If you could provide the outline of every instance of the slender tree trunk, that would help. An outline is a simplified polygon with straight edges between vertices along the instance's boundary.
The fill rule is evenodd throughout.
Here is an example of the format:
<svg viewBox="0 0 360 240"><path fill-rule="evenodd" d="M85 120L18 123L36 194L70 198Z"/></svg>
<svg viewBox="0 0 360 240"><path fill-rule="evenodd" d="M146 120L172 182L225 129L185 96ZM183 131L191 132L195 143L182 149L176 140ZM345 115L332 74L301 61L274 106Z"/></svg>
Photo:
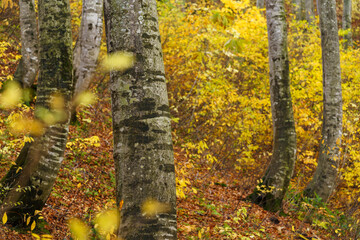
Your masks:
<svg viewBox="0 0 360 240"><path fill-rule="evenodd" d="M310 25L314 19L315 15L314 14L314 4L313 0L305 0L304 8L305 10L305 18Z"/></svg>
<svg viewBox="0 0 360 240"><path fill-rule="evenodd" d="M38 70L39 66L38 53L38 43L37 28L35 8L34 0L19 0L20 16L21 42L21 51L22 57L19 63L16 71L14 75L14 80L20 82L23 88L28 88L32 86L35 80Z"/></svg>
<svg viewBox="0 0 360 240"><path fill-rule="evenodd" d="M294 8L295 12L296 20L304 20L305 18L304 10L305 6L305 0L294 0Z"/></svg>
<svg viewBox="0 0 360 240"><path fill-rule="evenodd" d="M340 61L339 46L338 31L335 0L319 0L321 38L322 54L323 76L323 103L324 107L323 114L322 139L320 143L320 151L318 159L318 165L313 178L305 190L305 194L310 197L314 197L316 193L320 197L326 202L335 187L337 176L337 171L340 159L340 148L342 133L342 99L341 78Z"/></svg>
<svg viewBox="0 0 360 240"><path fill-rule="evenodd" d="M126 51L134 54L136 61L134 66L124 72L113 71L110 75L112 102L114 141L114 156L117 183L116 192L117 202L123 201L119 236L128 240L135 240L156 239L160 240L171 239L176 239L177 235L176 210L176 195L174 163L170 124L170 117L165 77L160 37L158 27L156 0L131 1L127 0L109 0L106 4L105 11L107 28L108 52ZM168 211L159 213L152 217L145 216L140 209L142 205L148 198L168 205Z"/></svg>
<svg viewBox="0 0 360 240"><path fill-rule="evenodd" d="M36 210L41 210L50 194L52 188L62 161L68 133L69 113L69 103L72 96L72 46L70 22L70 9L68 0L39 0L40 46L40 63L40 73L38 81L37 98L35 109L35 117L42 120L41 115L45 109L56 114L57 110L50 107L55 94L60 95L64 98L64 112L59 113L64 116L61 121L51 124L44 129L45 133L42 135L34 138L34 142L27 143L18 157L15 165L10 170L1 182L1 202L0 217L6 212L9 218L9 223L16 225L21 224L24 218L24 214L33 215Z"/></svg>
<svg viewBox="0 0 360 240"><path fill-rule="evenodd" d="M103 0L84 0L82 8L82 16L79 37L74 52L74 59L73 63L74 69L74 86L75 84L74 94L75 96L84 91L87 90L91 81L91 78L95 70L100 48L102 34L103 20L102 16L103 8Z"/></svg>
<svg viewBox="0 0 360 240"><path fill-rule="evenodd" d="M257 0L256 3L257 8L261 9L265 7L265 1L263 0Z"/></svg>
<svg viewBox="0 0 360 240"><path fill-rule="evenodd" d="M282 201L289 185L291 179L296 158L296 137L291 95L290 90L289 69L289 65L287 47L287 36L285 12L283 0L268 0L266 3L266 12L268 32L269 50L270 80L270 88L274 138L273 153L271 162L261 182L249 197L249 199L270 211L277 211L281 209L282 205Z"/></svg>
<svg viewBox="0 0 360 240"><path fill-rule="evenodd" d="M344 37L345 42L344 43L344 48L347 49L347 48L352 46L352 35L351 28L352 10L352 4L351 0L344 0L343 3L343 10L342 25L342 29L344 30L348 30L348 32Z"/></svg>

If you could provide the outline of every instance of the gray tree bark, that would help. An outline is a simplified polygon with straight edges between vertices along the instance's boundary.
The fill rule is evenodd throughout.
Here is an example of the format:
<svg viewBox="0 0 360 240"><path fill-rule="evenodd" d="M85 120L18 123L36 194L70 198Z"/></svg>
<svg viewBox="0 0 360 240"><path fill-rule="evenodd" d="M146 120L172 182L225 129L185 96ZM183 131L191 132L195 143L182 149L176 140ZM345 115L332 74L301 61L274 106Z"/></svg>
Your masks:
<svg viewBox="0 0 360 240"><path fill-rule="evenodd" d="M336 5L335 0L319 0L319 9L322 53L323 77L323 103L324 107L323 114L322 137L320 145L320 150L318 160L318 165L312 180L305 189L305 194L310 197L314 197L315 193L325 201L329 198L336 185L337 171L340 159L340 148L342 133L342 99L341 76L338 32L336 12Z"/></svg>
<svg viewBox="0 0 360 240"><path fill-rule="evenodd" d="M112 71L110 75L112 102L114 141L114 158L116 170L116 180L117 184L116 191L117 202L123 201L120 228L118 233L120 237L129 240L155 239L160 240L177 238L176 208L176 193L173 151L170 124L170 117L160 37L158 27L156 0L107 0L105 8L105 13L107 36L108 52L126 51L134 54L136 60L134 66L124 72ZM145 216L141 211L141 206L148 199L153 199L162 203L168 204L169 211L159 213L152 217Z"/></svg>
<svg viewBox="0 0 360 240"><path fill-rule="evenodd" d="M289 71L289 64L287 46L287 36L285 12L283 0L268 0L266 3L266 12L268 33L269 51L270 81L271 106L272 112L274 139L273 152L272 159L261 182L255 190L249 197L249 199L263 207L267 210L274 211L280 210L282 206L282 201L290 182L293 172L294 165L296 160L296 137L290 88Z"/></svg>
<svg viewBox="0 0 360 240"><path fill-rule="evenodd" d="M36 76L38 72L39 65L38 52L38 37L35 8L34 0L19 0L20 16L21 42L21 52L22 56L18 65L16 71L14 75L14 80L18 81L22 86L24 88L28 88L32 86L35 80Z"/></svg>
<svg viewBox="0 0 360 240"><path fill-rule="evenodd" d="M103 7L103 0L84 0L82 8L82 16L79 37L74 52L74 58L73 62L74 70L74 83L75 87L74 92L74 96L76 96L80 93L88 89L93 74L95 70L100 48L102 33L103 21L102 17Z"/></svg>
<svg viewBox="0 0 360 240"><path fill-rule="evenodd" d="M70 9L68 0L39 0L39 23L40 27L39 34L39 60L40 72L38 81L37 98L35 109L35 117L41 120L41 109L46 109L51 112L57 111L50 107L54 94L61 95L64 99L64 105L63 119L44 128L45 133L40 136L33 136L34 141L25 145L17 159L15 167L14 165L1 182L1 199L0 217L6 212L9 218L8 222L15 225L23 224L24 214L33 215L36 210L41 210L49 196L62 161L68 133L69 113L69 106L72 95L72 46L70 20Z"/></svg>
<svg viewBox="0 0 360 240"><path fill-rule="evenodd" d="M257 0L256 3L257 8L261 9L265 7L265 1L263 0Z"/></svg>
<svg viewBox="0 0 360 240"><path fill-rule="evenodd" d="M308 23L312 23L314 19L315 16L314 11L314 4L313 0L305 0L304 8L305 10L305 19L306 19Z"/></svg>
<svg viewBox="0 0 360 240"><path fill-rule="evenodd" d="M295 15L297 20L307 20L308 23L312 23L312 22L314 19L314 5L313 0L296 0L294 1Z"/></svg>
<svg viewBox="0 0 360 240"><path fill-rule="evenodd" d="M343 30L347 30L349 31L344 37L345 42L344 43L344 48L346 49L352 46L352 35L351 28L352 10L352 4L351 0L344 0L343 3L343 11L342 24L342 28Z"/></svg>

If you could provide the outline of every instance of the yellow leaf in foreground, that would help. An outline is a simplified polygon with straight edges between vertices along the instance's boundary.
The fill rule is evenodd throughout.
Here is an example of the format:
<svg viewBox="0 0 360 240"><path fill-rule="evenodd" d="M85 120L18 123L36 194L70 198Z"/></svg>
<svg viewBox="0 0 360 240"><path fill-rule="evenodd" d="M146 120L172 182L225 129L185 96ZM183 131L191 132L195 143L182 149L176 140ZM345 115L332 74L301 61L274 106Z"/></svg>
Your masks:
<svg viewBox="0 0 360 240"><path fill-rule="evenodd" d="M69 226L72 237L76 240L86 240L88 239L89 231L90 231L88 226L83 222L80 220L76 218L74 218L69 220Z"/></svg>
<svg viewBox="0 0 360 240"><path fill-rule="evenodd" d="M2 218L2 223L5 224L6 224L7 220L7 216L6 212L5 212Z"/></svg>
<svg viewBox="0 0 360 240"><path fill-rule="evenodd" d="M95 219L94 221L96 230L101 234L104 236L106 236L113 233L118 229L120 221L120 215L118 210L116 209L110 209L112 210L107 210L98 214Z"/></svg>
<svg viewBox="0 0 360 240"><path fill-rule="evenodd" d="M81 105L88 105L93 104L96 100L96 95L88 91L81 92L83 93L78 94L74 101L74 102L76 106Z"/></svg>
<svg viewBox="0 0 360 240"><path fill-rule="evenodd" d="M135 61L133 54L124 52L118 52L109 55L103 60L102 64L104 71L123 71L133 66L134 64L134 59Z"/></svg>
<svg viewBox="0 0 360 240"><path fill-rule="evenodd" d="M0 103L1 107L7 109L15 107L20 102L22 94L22 91L18 83L14 82L9 82L0 96Z"/></svg>
<svg viewBox="0 0 360 240"><path fill-rule="evenodd" d="M155 216L156 214L163 213L170 211L170 205L166 203L162 203L152 199L147 199L143 204L141 208L142 214L146 216L151 217Z"/></svg>

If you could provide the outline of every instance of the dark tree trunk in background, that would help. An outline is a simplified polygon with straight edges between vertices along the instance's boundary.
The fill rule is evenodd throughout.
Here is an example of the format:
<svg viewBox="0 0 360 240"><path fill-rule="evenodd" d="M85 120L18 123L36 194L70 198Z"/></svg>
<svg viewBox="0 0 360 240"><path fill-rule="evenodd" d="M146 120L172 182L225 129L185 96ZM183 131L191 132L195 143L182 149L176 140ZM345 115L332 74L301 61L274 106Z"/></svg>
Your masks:
<svg viewBox="0 0 360 240"><path fill-rule="evenodd" d="M249 197L249 199L258 204L267 210L274 211L280 210L282 206L282 201L289 185L293 172L294 165L296 160L296 137L290 88L288 52L287 49L287 36L285 12L283 0L268 0L266 3L266 12L268 32L269 50L270 84L271 103L272 113L274 138L272 159L261 182Z"/></svg>
<svg viewBox="0 0 360 240"><path fill-rule="evenodd" d="M341 76L338 32L335 0L319 0L319 9L321 38L322 54L323 76L323 103L324 107L323 114L322 139L320 143L320 147L318 161L318 165L312 180L305 189L305 194L310 197L315 197L315 193L325 201L329 198L336 185L337 174L340 158L340 148L342 133L342 99Z"/></svg>
<svg viewBox="0 0 360 240"><path fill-rule="evenodd" d="M34 141L25 145L16 161L16 165L12 167L2 181L0 190L1 194L1 217L6 212L9 218L8 222L17 225L21 224L24 218L24 214L33 215L36 210L41 210L49 196L58 173L62 160L67 141L69 117L69 103L72 96L72 46L70 20L70 9L68 0L40 0L39 3L39 51L39 62L40 72L38 81L37 98L35 109L35 117L40 119L41 111L47 110L51 112L58 111L50 108L54 94L61 95L64 99L64 112L60 113L64 116L62 120L49 125L44 129L45 133L40 136L33 136Z"/></svg>
<svg viewBox="0 0 360 240"><path fill-rule="evenodd" d="M135 65L124 72L114 71L110 73L114 139L114 158L116 170L116 180L117 184L116 191L117 202L123 201L119 237L128 240L137 240L156 239L161 240L177 238L175 173L168 100L160 37L158 27L156 0L131 1L127 0L107 0L105 7L105 13L107 36L108 52L126 51L135 54ZM142 204L149 199L168 204L169 211L150 217L144 216L141 211Z"/></svg>

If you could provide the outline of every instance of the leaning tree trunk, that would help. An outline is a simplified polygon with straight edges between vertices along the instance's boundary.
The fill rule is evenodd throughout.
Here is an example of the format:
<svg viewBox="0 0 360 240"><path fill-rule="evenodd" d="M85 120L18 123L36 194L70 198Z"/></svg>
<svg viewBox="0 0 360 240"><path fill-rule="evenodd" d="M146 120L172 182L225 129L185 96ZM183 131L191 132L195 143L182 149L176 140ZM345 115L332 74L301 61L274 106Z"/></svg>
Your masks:
<svg viewBox="0 0 360 240"><path fill-rule="evenodd" d="M76 96L80 93L88 89L93 74L95 70L100 49L101 40L102 34L103 21L102 17L103 5L103 0L84 0L82 8L82 16L79 37L74 52L74 58L73 62L74 70L74 86L75 84L74 95Z"/></svg>
<svg viewBox="0 0 360 240"><path fill-rule="evenodd" d="M341 77L340 62L339 45L337 21L335 0L319 0L319 9L321 38L322 54L323 76L323 103L324 107L323 114L322 139L320 143L320 150L318 160L318 165L312 180L305 189L305 194L310 197L317 195L325 201L329 198L336 185L337 174L340 158L340 146L342 134L342 100Z"/></svg>
<svg viewBox="0 0 360 240"><path fill-rule="evenodd" d="M40 120L45 120L40 117L46 110L63 117L62 119L45 127L45 133L40 136L34 136L34 142L27 143L18 157L15 165L10 170L1 182L1 199L0 217L6 212L9 218L9 223L16 225L21 224L25 215L33 215L36 210L41 210L49 196L62 161L68 133L69 111L69 103L72 96L72 46L70 20L70 9L68 0L39 0L39 17L40 29L39 33L40 67L40 73L38 81L37 99L35 109L35 117ZM61 95L64 99L64 103L63 110L50 108L52 101L55 97Z"/></svg>
<svg viewBox="0 0 360 240"><path fill-rule="evenodd" d="M270 88L274 138L274 142L272 159L261 182L249 197L249 199L258 204L267 210L274 211L280 210L282 206L282 201L289 185L291 179L296 158L296 137L290 88L288 52L287 49L287 37L286 22L284 6L284 0L268 0L266 3L266 12L268 33L269 51L270 79Z"/></svg>
<svg viewBox="0 0 360 240"><path fill-rule="evenodd" d="M352 10L352 4L351 0L344 0L343 3L343 10L342 25L342 29L347 31L349 32L344 35L344 48L347 49L347 48L352 46L352 35L351 28Z"/></svg>
<svg viewBox="0 0 360 240"><path fill-rule="evenodd" d="M16 71L14 75L14 80L18 81L22 86L24 88L30 88L33 84L35 80L38 70L39 66L38 51L38 43L37 28L35 8L34 0L19 0L20 16L21 42L21 52L22 56L18 65Z"/></svg>
<svg viewBox="0 0 360 240"><path fill-rule="evenodd" d="M176 210L176 192L173 151L170 124L170 117L161 45L158 24L156 0L131 1L127 0L109 0L105 9L105 17L107 26L108 52L126 51L135 54L135 65L124 72L112 71L110 75L112 102L114 141L114 156L117 184L116 191L117 203L123 202L123 207L121 213L121 221L118 235L124 239L130 240L153 239L176 239L177 235ZM168 211L159 213L152 217L142 213L141 208L143 203L150 199L168 205Z"/></svg>

